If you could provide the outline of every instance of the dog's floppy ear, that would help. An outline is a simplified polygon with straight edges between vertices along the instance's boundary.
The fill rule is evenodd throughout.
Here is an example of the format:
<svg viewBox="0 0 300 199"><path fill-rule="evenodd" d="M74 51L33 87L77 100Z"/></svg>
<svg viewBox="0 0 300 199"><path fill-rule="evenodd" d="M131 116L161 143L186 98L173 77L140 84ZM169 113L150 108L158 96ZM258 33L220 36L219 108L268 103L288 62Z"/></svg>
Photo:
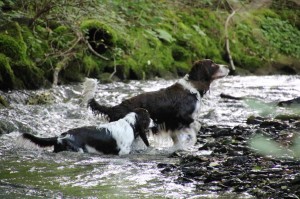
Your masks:
<svg viewBox="0 0 300 199"><path fill-rule="evenodd" d="M150 145L146 134L145 129L140 129L139 132L139 134L146 146L149 147Z"/></svg>
<svg viewBox="0 0 300 199"><path fill-rule="evenodd" d="M146 131L149 127L151 120L150 116L147 110L139 108L140 109L135 109L134 111L136 114L136 122L135 129L138 134L142 139L146 146L148 147L150 146L146 133Z"/></svg>

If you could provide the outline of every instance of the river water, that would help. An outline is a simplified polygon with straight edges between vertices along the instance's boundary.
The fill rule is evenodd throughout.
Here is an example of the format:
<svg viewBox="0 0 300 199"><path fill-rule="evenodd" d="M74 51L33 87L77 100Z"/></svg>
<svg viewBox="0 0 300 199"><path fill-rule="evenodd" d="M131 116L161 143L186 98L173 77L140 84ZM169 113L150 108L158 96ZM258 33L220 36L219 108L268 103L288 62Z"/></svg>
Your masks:
<svg viewBox="0 0 300 199"><path fill-rule="evenodd" d="M205 193L197 191L193 183L182 184L177 182L177 178L182 174L176 172L163 174L157 165L167 163L178 163L178 159L169 157L171 151L166 147L172 144L169 139L150 137L151 144L153 148L145 150L138 150L145 148L139 141L136 145L133 154L120 157L116 156L74 153L70 152L52 153L50 149L40 149L30 146L17 144L17 139L21 132L27 132L45 137L56 136L69 129L87 125L95 125L106 122L102 117L95 117L89 109L80 105L82 87L80 83L75 85L61 86L47 90L29 91L23 90L0 94L10 101L10 108L0 109L0 198L134 198L222 198L249 197L243 194L237 195L230 194L218 195L211 193ZM202 110L199 116L201 123L210 125L229 126L246 125L246 119L251 115L271 117L284 113L293 113L300 114L299 110L276 107L276 102L291 99L300 96L300 76L250 76L244 77L230 76L213 82L210 90L202 100ZM119 104L122 100L143 92L157 90L173 84L176 80L163 80L159 79L146 81L132 81L128 83L117 82L109 84L99 84L96 99L103 104L112 105ZM30 97L42 93L52 97L49 104L39 105L28 105L27 103ZM220 98L221 93L229 94L238 97L245 97L245 100L238 101ZM193 153L193 147L188 152Z"/></svg>

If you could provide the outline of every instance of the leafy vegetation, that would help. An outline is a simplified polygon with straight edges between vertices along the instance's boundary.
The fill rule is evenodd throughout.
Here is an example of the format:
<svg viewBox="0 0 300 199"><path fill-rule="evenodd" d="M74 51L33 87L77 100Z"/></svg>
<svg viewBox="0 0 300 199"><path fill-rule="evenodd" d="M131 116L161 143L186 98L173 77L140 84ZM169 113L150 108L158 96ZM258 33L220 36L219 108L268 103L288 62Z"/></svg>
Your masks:
<svg viewBox="0 0 300 199"><path fill-rule="evenodd" d="M37 88L42 86L51 85L47 81L55 85L71 81L80 81L86 76L111 79L113 75L123 80L152 78L156 76L170 78L182 75L188 71L192 62L198 59L209 58L222 63L228 62L228 57L225 46L224 24L227 17L234 8L238 10L231 23L229 29L231 48L233 60L237 66L254 72L273 65L296 66L292 71L297 71L300 53L299 46L299 11L295 10L298 5L291 4L289 0L273 0L267 8L255 9L255 1L218 1L210 0L195 2L179 0L173 1L141 1L137 3L133 1L77 0L72 1L54 0L30 1L20 0L0 0L0 52L9 59L1 59L1 71L9 65L11 79L17 79L6 85L5 89L22 88ZM2 77L0 84L5 84Z"/></svg>
<svg viewBox="0 0 300 199"><path fill-rule="evenodd" d="M266 17L262 22L261 25L262 31L264 35L268 40L272 47L279 50L279 52L286 55L290 55L297 58L300 58L300 31L289 23L288 21L284 21L277 18Z"/></svg>

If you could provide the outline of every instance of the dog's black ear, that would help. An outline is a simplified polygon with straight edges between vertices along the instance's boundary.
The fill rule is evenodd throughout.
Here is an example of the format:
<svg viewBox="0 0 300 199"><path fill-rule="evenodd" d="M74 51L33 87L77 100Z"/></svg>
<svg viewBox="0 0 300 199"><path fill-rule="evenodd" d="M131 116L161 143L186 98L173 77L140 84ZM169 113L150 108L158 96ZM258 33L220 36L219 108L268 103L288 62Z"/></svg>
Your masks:
<svg viewBox="0 0 300 199"><path fill-rule="evenodd" d="M139 132L139 134L146 146L149 147L150 146L146 133L144 129L140 129Z"/></svg>

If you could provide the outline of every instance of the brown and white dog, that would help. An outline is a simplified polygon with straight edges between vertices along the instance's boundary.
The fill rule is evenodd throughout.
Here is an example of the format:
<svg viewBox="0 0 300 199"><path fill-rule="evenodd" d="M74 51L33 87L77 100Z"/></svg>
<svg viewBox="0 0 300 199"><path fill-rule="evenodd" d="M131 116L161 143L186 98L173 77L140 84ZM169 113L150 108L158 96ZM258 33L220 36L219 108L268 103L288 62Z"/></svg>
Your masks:
<svg viewBox="0 0 300 199"><path fill-rule="evenodd" d="M205 59L194 63L189 73L177 82L169 87L156 91L143 93L129 99L124 100L123 102L115 106L109 107L99 104L94 100L96 82L85 83L84 95L85 99L88 103L94 113L107 115L110 121L118 120L136 108L143 108L149 111L151 117L158 126L164 126L163 130L169 132L174 144L180 147L182 140L188 140L189 145L194 145L196 141L196 135L201 127L200 123L195 120L199 112L201 103L201 98L209 89L212 81L227 76L230 71L223 65L219 65L208 59ZM156 129L156 133L161 132L160 128Z"/></svg>

